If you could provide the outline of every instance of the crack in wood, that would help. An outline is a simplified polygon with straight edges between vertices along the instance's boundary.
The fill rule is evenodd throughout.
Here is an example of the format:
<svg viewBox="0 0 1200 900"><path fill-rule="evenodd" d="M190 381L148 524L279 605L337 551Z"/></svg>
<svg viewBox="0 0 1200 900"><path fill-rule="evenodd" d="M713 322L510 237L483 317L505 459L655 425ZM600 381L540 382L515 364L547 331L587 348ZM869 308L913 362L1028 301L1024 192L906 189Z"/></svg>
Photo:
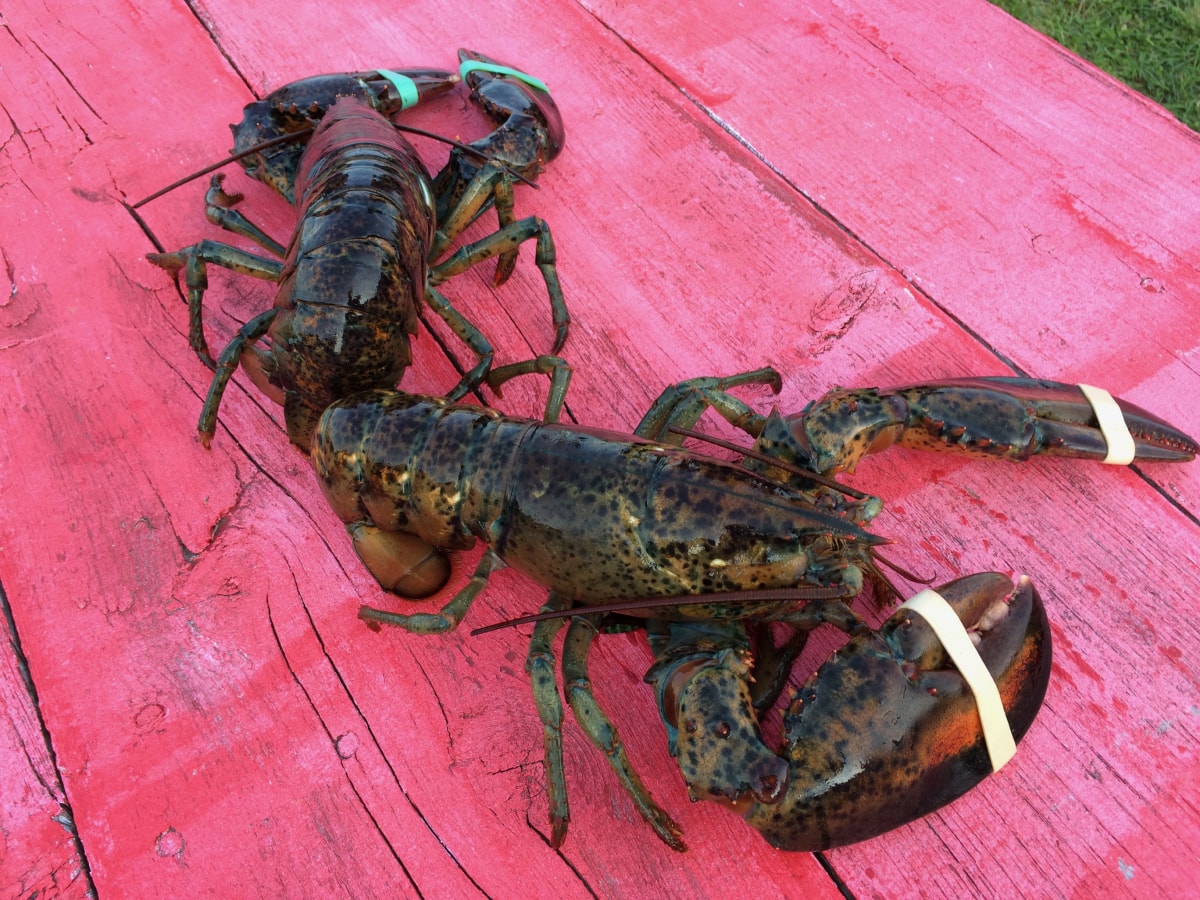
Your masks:
<svg viewBox="0 0 1200 900"><path fill-rule="evenodd" d="M57 63L31 36L30 42L58 73L66 84L87 109L102 123L107 124L104 119L81 92L76 88L72 80ZM81 125L80 130L84 135L85 139L90 146L93 142Z"/></svg>
<svg viewBox="0 0 1200 900"><path fill-rule="evenodd" d="M10 602L2 583L0 583L0 605L17 669L32 706L32 711L36 718L53 776L53 785L48 783L39 767L35 766L22 739L22 747L39 782L59 807L59 813L53 817L69 834L81 866L81 871L87 885L88 897L96 897L96 891L83 842L76 826L64 783L61 776L54 747L53 740L42 712L38 691L24 651Z"/></svg>
<svg viewBox="0 0 1200 900"><path fill-rule="evenodd" d="M324 715L321 707L305 685L292 665L277 627L268 590L266 598L266 608L269 627L280 657L290 676L303 695L338 759L347 784L367 818L412 887L423 897L420 886L399 851L374 813L348 768L348 759L338 751L339 736L335 736ZM329 670L333 675L368 736L372 747L386 767L396 788L405 799L411 809L459 870L475 888L485 895L482 887L438 834L410 793L403 786L389 756L385 752L332 656L328 652L293 572L289 569L293 588L306 617L310 636L317 641ZM357 748L352 758L363 748Z"/></svg>

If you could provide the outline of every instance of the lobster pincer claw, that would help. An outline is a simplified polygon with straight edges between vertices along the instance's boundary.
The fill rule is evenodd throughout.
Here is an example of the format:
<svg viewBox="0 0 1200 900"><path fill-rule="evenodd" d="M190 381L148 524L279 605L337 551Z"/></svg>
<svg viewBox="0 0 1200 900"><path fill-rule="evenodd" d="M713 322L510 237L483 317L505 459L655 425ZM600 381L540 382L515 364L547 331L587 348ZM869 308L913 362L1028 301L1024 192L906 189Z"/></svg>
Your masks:
<svg viewBox="0 0 1200 900"><path fill-rule="evenodd" d="M425 99L450 91L461 80L457 73L429 68L410 68L396 70L382 69L311 76L289 83L275 90L264 99L246 105L242 122L230 125L234 140L233 154L243 153L261 143L297 133L296 140L259 150L243 158L241 164L248 175L266 184L290 202L295 203L293 189L300 158L311 131L339 97L355 97L385 117L389 117Z"/></svg>
<svg viewBox="0 0 1200 900"><path fill-rule="evenodd" d="M1121 422L1128 433L1128 451L1136 460L1189 461L1200 451L1197 441L1152 413L1091 386L1015 377L982 377L963 379L947 383L952 389L993 391L1018 400L1035 420L1030 423L1034 435L1020 455L1053 455L1116 462L1114 443L1123 438Z"/></svg>
<svg viewBox="0 0 1200 900"><path fill-rule="evenodd" d="M474 152L453 149L447 163L434 180L438 220L443 230L458 234L493 201L505 202L493 186L499 184L501 191L511 190L509 169L527 180L534 180L549 161L559 154L565 141L565 131L559 110L544 84L536 78L474 51L460 49L458 53L463 81L471 90L471 99L498 125L494 131L469 145Z"/></svg>
<svg viewBox="0 0 1200 900"><path fill-rule="evenodd" d="M878 631L852 639L807 681L784 715L784 735L790 780L778 803L746 803L740 812L776 848L814 851L867 839L935 811L982 781L997 765L988 723L1000 719L1011 749L1030 727L1045 695L1051 664L1051 635L1043 604L1027 577L1014 584L1000 573L984 573L953 581L937 590L966 628L993 683L1003 712L994 716L980 700L983 689L963 676L968 670L946 639L915 611L902 607Z"/></svg>
<svg viewBox="0 0 1200 900"><path fill-rule="evenodd" d="M546 164L560 153L565 141L565 131L561 115L545 84L536 78L478 52L459 49L460 75L471 90L471 99L499 126L493 133L471 145L505 162L528 178L534 178Z"/></svg>
<svg viewBox="0 0 1200 900"><path fill-rule="evenodd" d="M535 262L545 281L551 305L555 337L551 352L557 354L566 340L570 319L558 279L555 248L549 226L537 216L515 219L513 178L533 182L549 160L560 153L565 137L561 116L544 83L532 76L475 52L459 49L460 76L471 89L471 97L499 127L486 136L469 144L469 149L454 147L446 164L433 180L438 227L430 252L430 260L438 260L477 217L494 205L500 229L488 238L460 248L436 268L435 279L486 258L497 258L494 285L503 285L515 269L520 244L535 239Z"/></svg>
<svg viewBox="0 0 1200 900"><path fill-rule="evenodd" d="M965 455L1022 460L1038 455L1093 459L1122 464L1137 460L1188 461L1200 450L1196 440L1147 411L1094 387L1016 377L970 377L896 388L832 391L797 415L784 418L791 435L789 452L818 473L853 470L862 457L895 444L910 448L956 452Z"/></svg>

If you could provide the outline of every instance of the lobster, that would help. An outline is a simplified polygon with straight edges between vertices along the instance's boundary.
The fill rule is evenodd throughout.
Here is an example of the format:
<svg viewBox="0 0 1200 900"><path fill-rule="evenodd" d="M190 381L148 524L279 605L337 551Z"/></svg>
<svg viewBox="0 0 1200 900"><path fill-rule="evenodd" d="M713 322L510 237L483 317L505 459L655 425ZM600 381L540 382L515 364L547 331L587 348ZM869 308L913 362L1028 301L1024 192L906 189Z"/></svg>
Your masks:
<svg viewBox="0 0 1200 900"><path fill-rule="evenodd" d="M726 391L739 383L781 384L774 370L764 369L729 378L688 381L664 392L632 436L512 418L490 410L380 389L338 400L323 413L310 451L324 494L348 528L360 557L385 588L407 598L427 597L447 583L446 553L484 542L486 548L468 582L437 611L400 614L363 606L359 616L374 628L388 623L422 635L454 630L495 570L509 565L550 589L543 612L508 623L536 621L526 662L543 731L553 845L565 839L569 817L561 750L562 709L551 644L566 615L575 617L565 639L562 665L569 703L587 736L602 749L639 812L669 846L684 850L680 830L640 783L609 720L590 695L587 650L607 616L644 620L658 659L646 677L655 685L672 748L693 794L730 802L777 847L813 850L861 839L931 812L983 779L980 720L934 640L906 612L872 633L846 605L868 581L885 585L874 549L885 541L864 528L881 510L880 500L840 484L832 476L892 443L1019 460L1036 454L1107 459L1121 442L1139 459L1187 460L1197 453L1196 441L1141 409L1111 400L1092 408L1076 386L1018 378L976 378L887 390L833 391L797 415L758 414ZM997 681L1014 740L1028 730L1044 693L1050 658L1049 626L1032 586L992 574L944 587L957 618L975 630L985 664ZM783 759L761 744L756 710L773 702L806 632L826 621L852 634L852 641L816 675L820 688L790 713ZM737 465L680 446L688 429L708 406L757 439ZM793 625L798 637L780 648L760 639L760 655L775 654L758 678L768 689L752 696L747 631L772 621ZM877 807L882 787L909 798L884 812ZM879 697L898 697L900 712L880 716ZM823 686L841 680L843 686L821 700ZM929 683L937 696L912 688Z"/></svg>
<svg viewBox="0 0 1200 900"><path fill-rule="evenodd" d="M541 218L513 219L512 178L530 179L561 149L564 135L560 115L544 85L477 53L458 51L473 98L500 127L472 145L457 147L434 181L410 144L386 118L420 99L450 90L460 77L437 69L316 76L290 84L246 108L243 123L231 127L246 171L297 204L298 222L286 251L233 208L242 196L226 194L216 174L206 197L209 218L221 227L251 239L284 260L270 259L206 240L172 253L148 254L149 261L176 274L183 269L188 292L190 345L216 370L198 425L203 443L212 441L223 391L239 362L262 392L284 406L288 438L306 452L319 415L332 400L372 387L395 387L412 359L408 342L426 302L476 355L478 361L448 394L458 399L483 382L492 367L493 351L485 337L438 292L436 285L485 259L497 257L496 284L510 277L520 243L536 237L536 260L552 303L556 351L566 339L569 319L558 280L552 236ZM203 297L210 263L280 284L273 307L244 324L213 365L203 328ZM448 247L490 205L495 205L501 228L437 263ZM252 346L267 335L269 349Z"/></svg>

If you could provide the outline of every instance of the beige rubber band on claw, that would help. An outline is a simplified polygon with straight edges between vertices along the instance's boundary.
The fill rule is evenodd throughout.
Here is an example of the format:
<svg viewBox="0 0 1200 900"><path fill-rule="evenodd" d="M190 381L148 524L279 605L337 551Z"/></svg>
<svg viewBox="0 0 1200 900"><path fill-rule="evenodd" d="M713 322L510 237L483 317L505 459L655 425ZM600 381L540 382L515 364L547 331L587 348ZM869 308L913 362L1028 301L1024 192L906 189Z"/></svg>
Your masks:
<svg viewBox="0 0 1200 900"><path fill-rule="evenodd" d="M1080 383L1078 386L1094 411L1107 446L1107 455L1102 461L1107 464L1128 465L1135 460L1135 444L1120 408L1110 393L1104 389Z"/></svg>
<svg viewBox="0 0 1200 900"><path fill-rule="evenodd" d="M998 770L1012 758L1016 750L1016 744L1005 713L998 688L965 628L947 600L935 591L926 589L913 596L899 608L914 611L930 625L974 696L978 708L983 734L994 772Z"/></svg>

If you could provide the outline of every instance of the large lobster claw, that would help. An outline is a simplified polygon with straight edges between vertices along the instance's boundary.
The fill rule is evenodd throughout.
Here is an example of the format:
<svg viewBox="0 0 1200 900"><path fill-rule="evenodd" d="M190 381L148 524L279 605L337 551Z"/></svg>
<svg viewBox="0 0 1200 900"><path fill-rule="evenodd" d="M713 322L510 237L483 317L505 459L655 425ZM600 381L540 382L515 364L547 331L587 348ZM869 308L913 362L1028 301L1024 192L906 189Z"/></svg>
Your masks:
<svg viewBox="0 0 1200 900"><path fill-rule="evenodd" d="M930 626L915 613L902 608L876 631L844 621L856 634L809 678L784 714L784 755L778 757L762 741L751 697L745 643L736 623L711 623L707 633L683 632L683 626L667 625L674 638L646 679L656 684L671 746L694 799L714 799L732 807L779 849L814 851L864 840L928 814L969 790L993 771L976 699ZM995 682L1013 740L1019 740L1029 728L1044 698L1051 666L1050 630L1042 602L1027 577L1014 585L1004 574L986 573L956 580L937 589L969 632L978 639L977 652Z"/></svg>
<svg viewBox="0 0 1200 900"><path fill-rule="evenodd" d="M790 779L780 802L751 804L743 815L773 845L783 849L816 850L863 840L926 815L966 792L992 772L976 701L929 625L914 613L902 608L876 632L852 639L806 682L784 716L784 730ZM938 589L970 632L978 636L977 650L997 686L1014 740L1019 740L1030 727L1045 695L1051 666L1051 635L1044 608L1030 580L1022 577L1016 586L999 573L985 573L956 580Z"/></svg>
<svg viewBox="0 0 1200 900"><path fill-rule="evenodd" d="M426 98L451 90L460 80L456 73L435 69L411 68L392 71L387 69L310 76L284 85L263 99L246 105L242 122L230 125L234 140L233 154L241 153L261 143L301 131L296 140L257 151L241 160L245 171L294 203L294 186L299 160L312 129L339 97L354 97L388 118Z"/></svg>
<svg viewBox="0 0 1200 900"><path fill-rule="evenodd" d="M565 140L565 131L559 110L544 84L533 77L477 52L460 48L458 52L463 80L471 90L471 99L498 125L494 131L469 145L476 153L453 150L446 165L435 178L434 192L438 199L437 215L440 227L458 233L464 226L452 220L465 214L474 219L491 201L491 183L495 176L483 171L488 166L496 168L498 176L507 168L530 180L535 179L547 163L560 153ZM468 190L482 189L481 180L489 185L478 202L468 197Z"/></svg>
<svg viewBox="0 0 1200 900"><path fill-rule="evenodd" d="M513 273L520 243L537 237L535 261L548 283L556 335L551 351L556 354L566 340L570 319L558 285L553 241L547 224L534 215L517 221L514 211L513 185L514 175L528 182L536 178L546 164L560 152L566 137L561 116L545 85L532 76L475 52L459 49L461 77L471 89L471 97L499 127L466 148L455 147L433 183L438 225L429 258L439 260L453 241L487 208L494 205L500 227L489 243L497 261L493 284L502 285ZM471 261L468 248L463 248L441 265L444 271L453 272Z"/></svg>
<svg viewBox="0 0 1200 900"><path fill-rule="evenodd" d="M1121 461L1140 460L1187 461L1200 452L1197 441L1156 416L1132 404L1089 388L1091 399L1081 386L1019 377L971 377L897 388L832 391L799 414L783 418L791 433L792 453L810 468L823 473L852 470L863 456L896 444L907 447L1022 460L1038 454L1113 461L1114 444L1124 440L1129 452ZM776 431L771 440L781 440Z"/></svg>
<svg viewBox="0 0 1200 900"><path fill-rule="evenodd" d="M460 49L458 53L463 80L471 90L471 98L501 127L474 146L486 143L490 151L488 155L500 157L529 177L535 177L539 169L531 169L535 164L539 167L556 157L561 151L565 141L565 130L559 109L543 83L528 75L475 51Z"/></svg>
<svg viewBox="0 0 1200 900"><path fill-rule="evenodd" d="M1035 454L1104 460L1108 447L1095 402L1088 399L1081 386L1050 381L1015 377L975 377L943 381L926 389L912 407L919 415L922 427L927 433L940 424L943 434L947 418L964 399L977 397L989 415L965 414L962 424L969 432L977 420L980 429L993 422L1014 433L1004 433L995 439L996 443L1010 445L1010 454L1022 459ZM1192 459L1200 448L1195 440L1155 415L1127 401L1112 398L1133 440L1136 458L1145 460L1186 461ZM1020 435L1008 426L1009 421L1017 422ZM995 407L994 413L987 409L989 404Z"/></svg>

